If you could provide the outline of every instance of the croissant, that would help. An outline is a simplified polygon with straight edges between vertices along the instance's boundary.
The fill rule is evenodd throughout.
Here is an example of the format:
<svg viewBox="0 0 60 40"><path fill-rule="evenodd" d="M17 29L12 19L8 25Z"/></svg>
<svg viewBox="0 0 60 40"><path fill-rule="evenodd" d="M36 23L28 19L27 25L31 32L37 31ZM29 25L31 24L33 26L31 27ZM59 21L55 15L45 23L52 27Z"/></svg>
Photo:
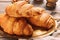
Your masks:
<svg viewBox="0 0 60 40"><path fill-rule="evenodd" d="M48 14L45 10L45 9L38 7L34 7L33 5L29 4L25 1L18 1L20 2L16 2L10 5L6 8L6 12L9 16L14 17L24 17L28 18L28 21L32 24L36 26L38 26L44 28L49 29L56 24L53 23L55 23L54 20L50 15L51 14Z"/></svg>
<svg viewBox="0 0 60 40"><path fill-rule="evenodd" d="M43 13L39 16L36 16L28 18L28 21L32 24L38 27L45 28L45 29L49 29L55 25L55 21L54 20L51 16L51 15L47 13Z"/></svg>
<svg viewBox="0 0 60 40"><path fill-rule="evenodd" d="M0 27L1 25L1 19L3 15L4 17L4 14L2 13L0 13Z"/></svg>
<svg viewBox="0 0 60 40"><path fill-rule="evenodd" d="M8 34L16 34L16 35L19 35L22 36L22 35L29 36L33 34L34 28L32 28L32 25L34 25L34 27L39 27L44 29L45 28L45 29L49 29L55 25L55 22L54 19L51 16L50 14L48 14L45 10L45 9L39 7L35 7L33 5L29 4L26 1L19 1L9 5L9 6L7 6L5 11L7 12L5 14L0 14L0 25L4 32L8 33ZM28 21L30 22L30 24L26 22L26 19L25 18L27 18ZM31 24L33 24L31 25Z"/></svg>
<svg viewBox="0 0 60 40"><path fill-rule="evenodd" d="M0 18L1 27L3 30L5 32L9 34L10 34L23 35L28 36L32 35L33 31L32 26L26 22L27 21L23 18L17 18L11 17L6 14L2 14ZM2 15L3 15L3 16L2 17Z"/></svg>
<svg viewBox="0 0 60 40"><path fill-rule="evenodd" d="M9 16L16 17L31 17L34 16L39 15L41 14L36 12L39 11L38 9L36 9L38 7L35 7L31 4L29 4L25 1L19 1L17 2L16 2L12 4L10 4L10 5L6 7L6 12ZM45 9L41 8L38 8L40 9L40 13L41 12L45 12Z"/></svg>

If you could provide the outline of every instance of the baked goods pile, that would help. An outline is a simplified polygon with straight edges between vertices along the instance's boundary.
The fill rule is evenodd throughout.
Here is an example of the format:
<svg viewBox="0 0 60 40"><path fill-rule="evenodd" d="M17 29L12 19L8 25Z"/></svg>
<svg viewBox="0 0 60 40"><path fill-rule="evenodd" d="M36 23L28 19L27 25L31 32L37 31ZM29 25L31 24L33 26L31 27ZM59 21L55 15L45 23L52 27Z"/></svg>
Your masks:
<svg viewBox="0 0 60 40"><path fill-rule="evenodd" d="M29 4L25 1L19 1L17 2L16 2L7 6L4 14L0 14L0 25L4 32L8 33L9 34L14 34L22 36L22 35L29 36L33 34L35 26L36 27L45 29L49 29L54 26L54 22L55 23L53 19L50 14L48 14L45 10L45 9L37 7L32 6L34 5ZM34 29L33 26L32 25L34 25Z"/></svg>

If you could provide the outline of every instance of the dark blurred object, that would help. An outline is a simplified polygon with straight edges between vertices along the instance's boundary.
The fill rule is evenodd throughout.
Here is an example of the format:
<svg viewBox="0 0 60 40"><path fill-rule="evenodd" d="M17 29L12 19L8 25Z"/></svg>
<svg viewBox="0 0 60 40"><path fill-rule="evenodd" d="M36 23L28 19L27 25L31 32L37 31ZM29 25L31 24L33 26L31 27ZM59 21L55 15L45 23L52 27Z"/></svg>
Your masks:
<svg viewBox="0 0 60 40"><path fill-rule="evenodd" d="M55 3L47 3L46 5L46 9L51 10L55 9L56 5Z"/></svg>
<svg viewBox="0 0 60 40"><path fill-rule="evenodd" d="M56 2L59 0L47 0L46 7L48 10L52 10L55 9L56 5Z"/></svg>
<svg viewBox="0 0 60 40"><path fill-rule="evenodd" d="M47 0L47 2L54 3L58 1L59 0Z"/></svg>
<svg viewBox="0 0 60 40"><path fill-rule="evenodd" d="M35 3L43 3L43 0L34 0Z"/></svg>

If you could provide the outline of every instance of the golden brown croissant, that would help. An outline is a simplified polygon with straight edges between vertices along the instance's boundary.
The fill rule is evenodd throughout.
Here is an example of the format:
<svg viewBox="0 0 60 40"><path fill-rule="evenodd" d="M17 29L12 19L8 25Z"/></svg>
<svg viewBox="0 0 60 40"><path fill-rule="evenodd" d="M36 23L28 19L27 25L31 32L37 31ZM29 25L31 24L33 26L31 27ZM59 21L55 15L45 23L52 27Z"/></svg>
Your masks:
<svg viewBox="0 0 60 40"><path fill-rule="evenodd" d="M51 15L47 13L43 13L39 16L36 16L28 18L28 21L34 25L37 26L47 29L49 29L53 26L55 25L55 21L54 20L51 16Z"/></svg>
<svg viewBox="0 0 60 40"><path fill-rule="evenodd" d="M5 14L4 13L2 17L0 17L1 26L5 32L10 33L8 34L13 34L12 29L12 25L14 20L12 19L14 18L10 19L12 18L8 18L10 17Z"/></svg>
<svg viewBox="0 0 60 40"><path fill-rule="evenodd" d="M10 5L6 8L6 12L9 16L14 17L27 17L30 22L36 26L42 27L47 29L51 28L54 24L54 19L49 15L51 14L46 13L44 9L43 8L35 7L33 5L26 3L28 2L23 1L19 1L19 2L14 3Z"/></svg>
<svg viewBox="0 0 60 40"><path fill-rule="evenodd" d="M8 7L7 5L6 12L9 16L20 17L19 12L18 14L18 10L20 10L23 5L28 3L24 1L20 1L17 3L16 1L14 4L10 4Z"/></svg>
<svg viewBox="0 0 60 40"><path fill-rule="evenodd" d="M25 19L21 18L18 18L10 17L6 14L2 14L4 15L0 17L1 26L3 30L4 31L9 34L13 34L20 35L26 35L27 36L32 35L33 31L32 26L31 25L26 23Z"/></svg>
<svg viewBox="0 0 60 40"><path fill-rule="evenodd" d="M20 2L16 2L12 4L10 4L10 5L6 7L6 12L9 16L16 17L30 17L38 15L39 15L41 14L36 12L39 11L44 12L45 10L42 8L34 7L33 5L26 3L28 2L22 1L18 1ZM39 10L39 9L40 9L41 10Z"/></svg>
<svg viewBox="0 0 60 40"><path fill-rule="evenodd" d="M10 5L6 8L6 14L1 14L1 16L0 16L0 24L2 28L7 33L9 33L9 34L16 34L16 35L26 35L26 36L32 35L33 32L33 29L31 25L27 23L26 20L23 17L28 18L28 21L32 24L38 27L42 27L42 28L50 29L51 27L55 25L55 22L54 19L50 16L51 15L45 12L45 10L41 8L38 7L34 7L33 5L30 4L27 4L27 2L23 1L16 2ZM22 17L22 18L21 17Z"/></svg>
<svg viewBox="0 0 60 40"><path fill-rule="evenodd" d="M0 27L1 25L1 18L5 15L2 13L0 13Z"/></svg>

